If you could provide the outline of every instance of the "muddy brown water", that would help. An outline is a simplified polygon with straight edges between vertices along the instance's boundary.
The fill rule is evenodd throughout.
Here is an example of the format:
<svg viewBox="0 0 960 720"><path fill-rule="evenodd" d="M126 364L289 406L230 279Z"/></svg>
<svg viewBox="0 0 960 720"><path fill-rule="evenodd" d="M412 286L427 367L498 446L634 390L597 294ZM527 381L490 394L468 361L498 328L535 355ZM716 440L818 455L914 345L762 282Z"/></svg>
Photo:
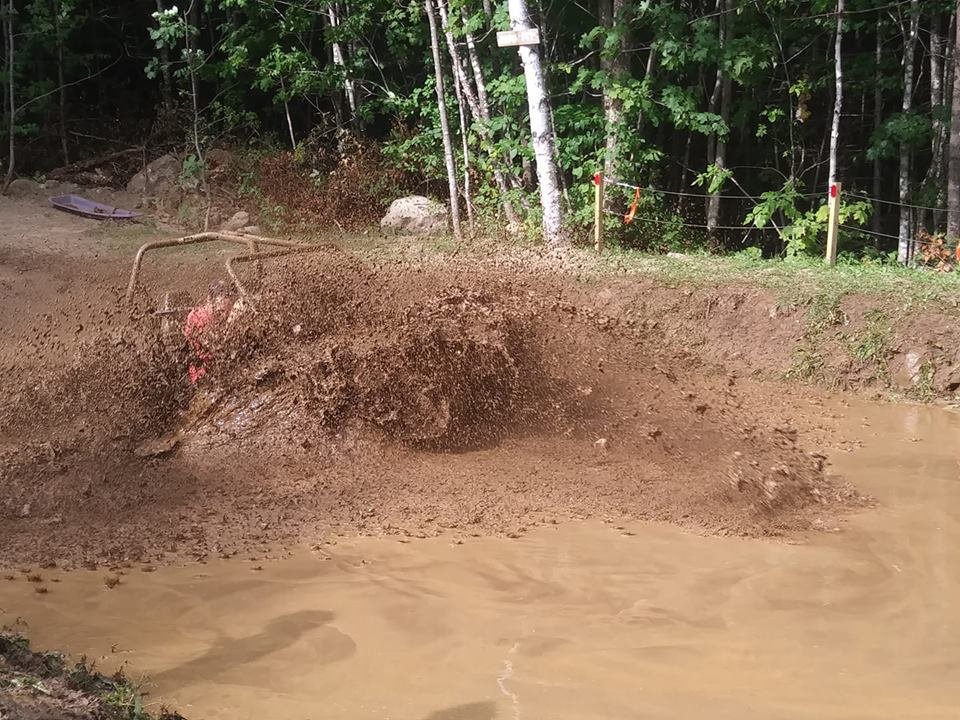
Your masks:
<svg viewBox="0 0 960 720"><path fill-rule="evenodd" d="M191 719L327 719L484 720L495 718L957 718L960 710L960 463L960 412L924 407L859 405L845 411L842 427L850 452L832 452L833 469L879 499L879 506L851 517L840 532L818 534L796 544L699 536L658 524L634 524L621 529L601 522L559 525L516 539L475 537L457 546L447 537L403 543L393 539L355 539L268 563L230 561L125 574L121 585L107 590L102 572L61 573L46 596L21 579L0 583L1 621L23 617L36 644L88 655L106 669L125 662L129 675L148 678L151 703L172 705Z"/></svg>

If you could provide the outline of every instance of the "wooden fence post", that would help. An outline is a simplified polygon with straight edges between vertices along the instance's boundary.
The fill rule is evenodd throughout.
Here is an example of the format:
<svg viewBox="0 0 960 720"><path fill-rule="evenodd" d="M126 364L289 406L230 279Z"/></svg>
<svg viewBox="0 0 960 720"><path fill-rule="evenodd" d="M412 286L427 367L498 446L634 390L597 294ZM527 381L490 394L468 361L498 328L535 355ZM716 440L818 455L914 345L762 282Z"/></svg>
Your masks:
<svg viewBox="0 0 960 720"><path fill-rule="evenodd" d="M828 219L826 257L826 262L828 266L835 266L837 255L838 234L839 224L839 215L842 184L838 182L831 185L829 194L828 205L829 214Z"/></svg>
<svg viewBox="0 0 960 720"><path fill-rule="evenodd" d="M604 191L604 180L602 172L598 172L594 175L595 197L595 218L594 239L595 249L598 253L602 251L603 247L603 213Z"/></svg>

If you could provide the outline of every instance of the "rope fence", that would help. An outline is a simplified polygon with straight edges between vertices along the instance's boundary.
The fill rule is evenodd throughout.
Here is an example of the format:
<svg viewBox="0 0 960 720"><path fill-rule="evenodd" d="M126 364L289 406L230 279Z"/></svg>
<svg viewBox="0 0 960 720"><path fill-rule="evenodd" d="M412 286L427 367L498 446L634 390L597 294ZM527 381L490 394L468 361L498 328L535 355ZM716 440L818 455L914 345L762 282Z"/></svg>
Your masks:
<svg viewBox="0 0 960 720"><path fill-rule="evenodd" d="M606 178L599 172L594 175L595 197L595 246L598 251L603 248L603 214L618 217L625 224L639 221L662 225L670 221L657 217L636 215L639 200L644 196L653 197L664 195L705 199L716 198L757 201L756 197L749 195L744 191L742 195L714 194L660 189L649 186L643 186L614 178ZM866 228L840 223L839 218L841 203L841 183L834 183L826 194L828 206L827 246L826 263L831 266L836 263L837 243L839 230L858 233L870 237L900 241L900 236ZM622 214L605 208L604 190L606 186L619 187L636 193L628 213ZM914 259L917 246L935 246L951 253L960 263L960 243L951 244L914 237L907 240L905 265ZM751 225L728 225L696 223L682 220L683 227L709 230L740 231L745 233L779 231L778 227L759 227ZM871 197L861 193L851 193L846 196L860 201L935 213L946 213L946 209L909 203L904 203ZM793 196L805 199L823 197L822 193L807 193Z"/></svg>

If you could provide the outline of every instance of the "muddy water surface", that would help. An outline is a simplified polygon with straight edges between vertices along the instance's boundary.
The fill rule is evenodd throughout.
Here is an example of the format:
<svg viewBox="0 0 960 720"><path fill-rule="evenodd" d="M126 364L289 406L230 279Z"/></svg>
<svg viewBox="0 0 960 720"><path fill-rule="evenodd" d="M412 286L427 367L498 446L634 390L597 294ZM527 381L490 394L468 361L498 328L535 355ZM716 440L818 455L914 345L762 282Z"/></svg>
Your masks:
<svg viewBox="0 0 960 720"><path fill-rule="evenodd" d="M699 536L658 525L615 526L599 522L544 528L519 539L471 538L457 545L448 538L401 543L390 539L351 540L270 563L237 560L127 574L115 589L105 589L103 571L65 574L41 596L25 581L0 582L0 622L23 616L38 647L59 647L97 659L105 669L125 661L132 676L148 675L152 701L170 704L192 719L307 719L488 720L494 718L844 718L958 718L960 710L960 414L929 408L884 406L847 409L842 433L854 442L831 454L834 469L877 498L880 507L853 516L838 533L823 533L800 545Z"/></svg>

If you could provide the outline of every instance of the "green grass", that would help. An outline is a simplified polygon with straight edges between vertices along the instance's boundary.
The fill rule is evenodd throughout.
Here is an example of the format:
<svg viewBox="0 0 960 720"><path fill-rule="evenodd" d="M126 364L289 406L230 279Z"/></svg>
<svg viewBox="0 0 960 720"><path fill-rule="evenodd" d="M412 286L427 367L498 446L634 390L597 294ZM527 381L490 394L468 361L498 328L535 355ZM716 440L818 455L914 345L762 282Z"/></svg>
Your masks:
<svg viewBox="0 0 960 720"><path fill-rule="evenodd" d="M766 260L737 255L720 257L707 255L664 256L614 250L595 260L597 269L649 275L668 285L716 286L731 285L753 285L777 292L783 306L804 305L805 301L823 295L838 297L851 293L897 297L910 304L938 303L942 309L960 310L960 273L940 273L896 266L874 264L826 266L821 260Z"/></svg>

